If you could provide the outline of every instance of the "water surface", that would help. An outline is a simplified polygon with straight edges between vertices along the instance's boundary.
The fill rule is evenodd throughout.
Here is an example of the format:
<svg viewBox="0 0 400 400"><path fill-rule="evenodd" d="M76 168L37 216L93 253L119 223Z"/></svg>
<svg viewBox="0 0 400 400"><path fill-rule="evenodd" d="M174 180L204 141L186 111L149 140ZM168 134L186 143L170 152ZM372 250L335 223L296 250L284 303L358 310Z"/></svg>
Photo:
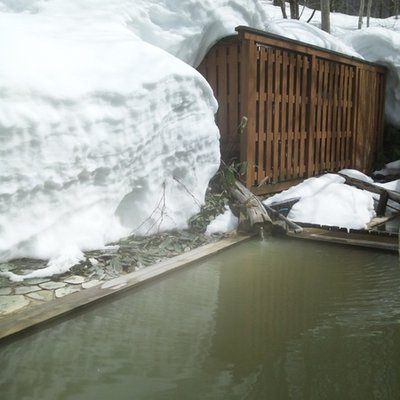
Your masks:
<svg viewBox="0 0 400 400"><path fill-rule="evenodd" d="M45 399L123 400L160 399L252 399L256 400L313 399L400 399L400 271L398 255L354 248L270 238L266 242L254 241L241 245L208 260L143 286L125 296L80 313L74 317L0 347L0 391L2 400Z"/></svg>

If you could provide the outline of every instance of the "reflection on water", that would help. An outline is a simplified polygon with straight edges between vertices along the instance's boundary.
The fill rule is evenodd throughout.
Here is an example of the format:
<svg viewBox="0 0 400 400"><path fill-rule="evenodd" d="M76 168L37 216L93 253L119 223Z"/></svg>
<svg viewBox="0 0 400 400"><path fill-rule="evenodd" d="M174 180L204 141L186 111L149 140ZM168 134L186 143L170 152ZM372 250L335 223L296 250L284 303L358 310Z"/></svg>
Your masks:
<svg viewBox="0 0 400 400"><path fill-rule="evenodd" d="M272 239L247 243L198 265L152 283L124 297L96 308L37 333L0 347L0 391L2 399L135 399L255 399L400 399L400 273L398 256L358 249Z"/></svg>

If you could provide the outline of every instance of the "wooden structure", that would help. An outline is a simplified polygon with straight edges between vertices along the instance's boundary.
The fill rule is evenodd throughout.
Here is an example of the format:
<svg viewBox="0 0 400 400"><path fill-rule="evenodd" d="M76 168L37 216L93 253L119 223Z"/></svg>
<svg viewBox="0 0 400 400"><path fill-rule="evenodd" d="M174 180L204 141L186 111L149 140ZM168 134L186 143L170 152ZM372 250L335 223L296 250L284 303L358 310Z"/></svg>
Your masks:
<svg viewBox="0 0 400 400"><path fill-rule="evenodd" d="M241 162L247 161L246 186L258 194L267 192L268 183L276 184L294 181L319 174L325 171L335 171L345 168L355 168L368 173L382 142L385 81L386 68L365 61L285 38L245 27L236 27L238 35L221 40L209 52L198 69L209 82L219 103L219 109L216 118L221 134L221 153L226 162L233 158Z"/></svg>

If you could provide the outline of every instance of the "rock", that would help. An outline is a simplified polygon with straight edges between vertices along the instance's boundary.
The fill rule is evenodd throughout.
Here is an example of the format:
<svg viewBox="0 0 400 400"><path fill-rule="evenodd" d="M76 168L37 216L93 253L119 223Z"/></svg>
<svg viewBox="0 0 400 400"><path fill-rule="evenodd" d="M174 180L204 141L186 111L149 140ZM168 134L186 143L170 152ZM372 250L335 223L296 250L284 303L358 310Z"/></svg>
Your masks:
<svg viewBox="0 0 400 400"><path fill-rule="evenodd" d="M0 296L3 295L7 295L11 294L12 290L12 288L10 287L3 287L5 288L0 288Z"/></svg>
<svg viewBox="0 0 400 400"><path fill-rule="evenodd" d="M47 282L39 284L39 285L42 289L49 290L53 290L61 288L66 286L66 283L62 282L57 282L49 281L51 282Z"/></svg>
<svg viewBox="0 0 400 400"><path fill-rule="evenodd" d="M10 295L8 296L0 296L0 315L5 315L16 311L29 305L30 301L27 299L22 295Z"/></svg>
<svg viewBox="0 0 400 400"><path fill-rule="evenodd" d="M96 266L99 262L98 260L92 257L88 259L88 260L92 266Z"/></svg>
<svg viewBox="0 0 400 400"><path fill-rule="evenodd" d="M70 284L76 285L81 284L85 281L85 278L81 276L75 275L73 275L65 279L64 280L65 283Z"/></svg>
<svg viewBox="0 0 400 400"><path fill-rule="evenodd" d="M99 280L95 279L87 282L82 283L82 288L86 289L99 285L101 283L103 283Z"/></svg>
<svg viewBox="0 0 400 400"><path fill-rule="evenodd" d="M56 290L55 293L56 298L60 298L73 293L76 292L80 291L80 288L74 287L64 287Z"/></svg>
<svg viewBox="0 0 400 400"><path fill-rule="evenodd" d="M23 283L26 285L36 285L50 281L50 278L32 278L30 279L25 279Z"/></svg>
<svg viewBox="0 0 400 400"><path fill-rule="evenodd" d="M41 290L41 288L39 286L35 285L31 286L20 286L15 288L15 294L26 294L37 291Z"/></svg>
<svg viewBox="0 0 400 400"><path fill-rule="evenodd" d="M53 292L49 290L41 290L39 291L30 293L26 295L28 297L35 300L44 301L49 301L53 299Z"/></svg>

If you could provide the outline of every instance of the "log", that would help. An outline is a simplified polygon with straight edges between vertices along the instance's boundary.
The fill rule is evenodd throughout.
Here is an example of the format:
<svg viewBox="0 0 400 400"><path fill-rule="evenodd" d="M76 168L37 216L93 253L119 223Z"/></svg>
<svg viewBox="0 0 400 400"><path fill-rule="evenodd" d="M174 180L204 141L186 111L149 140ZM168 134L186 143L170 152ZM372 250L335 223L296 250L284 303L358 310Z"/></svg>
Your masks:
<svg viewBox="0 0 400 400"><path fill-rule="evenodd" d="M252 193L242 184L238 181L235 182L231 189L231 193L234 198L242 205L246 212L249 218L251 228L261 225L272 225L272 221L262 203L259 198Z"/></svg>

